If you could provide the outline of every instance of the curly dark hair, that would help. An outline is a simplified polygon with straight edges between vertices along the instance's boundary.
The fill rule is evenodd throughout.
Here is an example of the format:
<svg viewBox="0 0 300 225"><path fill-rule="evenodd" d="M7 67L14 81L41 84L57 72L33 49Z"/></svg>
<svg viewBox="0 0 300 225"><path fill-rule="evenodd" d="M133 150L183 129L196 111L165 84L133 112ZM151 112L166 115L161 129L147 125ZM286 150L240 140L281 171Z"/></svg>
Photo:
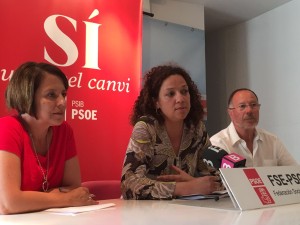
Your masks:
<svg viewBox="0 0 300 225"><path fill-rule="evenodd" d="M134 126L141 116L152 116L157 119L160 124L164 123L164 118L161 114L156 112L156 102L158 98L160 89L164 80L168 78L169 76L177 74L182 76L186 82L189 90L190 98L190 103L191 107L189 112L185 120L188 127L193 123L196 127L203 118L204 114L203 106L201 104L201 95L196 85L192 80L190 76L185 69L177 65L173 64L169 64L165 65L161 65L154 67L147 72L144 77L144 84L139 96L135 102L133 107L133 111L130 120L131 124Z"/></svg>

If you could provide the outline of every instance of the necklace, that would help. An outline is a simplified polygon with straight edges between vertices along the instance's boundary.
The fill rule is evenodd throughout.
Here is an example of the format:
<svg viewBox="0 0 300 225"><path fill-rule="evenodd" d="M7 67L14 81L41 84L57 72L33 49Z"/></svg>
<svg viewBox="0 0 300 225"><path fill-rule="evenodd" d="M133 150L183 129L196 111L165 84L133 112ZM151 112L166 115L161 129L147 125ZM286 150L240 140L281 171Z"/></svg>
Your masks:
<svg viewBox="0 0 300 225"><path fill-rule="evenodd" d="M18 115L19 119L24 128L27 132L29 135L32 145L32 147L34 151L36 159L37 159L38 165L41 171L43 178L42 188L44 192L47 192L49 188L48 174L49 168L49 163L50 155L49 144L48 139L46 134L46 138L47 156L47 168L45 172L44 171L44 170L39 159L36 148L33 138L33 136L29 129L29 127L21 115L21 114Z"/></svg>
<svg viewBox="0 0 300 225"><path fill-rule="evenodd" d="M33 147L36 158L41 171L43 176L43 179L42 188L44 192L47 192L49 187L48 175L49 167L49 160L50 156L48 144L47 144L48 149L47 154L47 168L45 172L44 171L44 170L39 159L36 149L32 134L33 133L29 133L30 138L32 143L32 147ZM46 142L48 143L47 138L46 136Z"/></svg>

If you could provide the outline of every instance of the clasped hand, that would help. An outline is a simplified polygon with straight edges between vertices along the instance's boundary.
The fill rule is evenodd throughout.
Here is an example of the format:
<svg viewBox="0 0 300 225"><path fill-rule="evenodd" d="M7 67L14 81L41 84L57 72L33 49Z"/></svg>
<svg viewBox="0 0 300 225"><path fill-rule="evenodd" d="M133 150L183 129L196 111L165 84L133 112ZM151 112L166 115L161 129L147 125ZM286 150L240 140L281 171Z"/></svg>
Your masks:
<svg viewBox="0 0 300 225"><path fill-rule="evenodd" d="M189 181L195 178L188 174L184 171L177 167L173 165L171 167L172 171L173 170L178 174L162 175L157 177L157 180L167 182L180 182Z"/></svg>
<svg viewBox="0 0 300 225"><path fill-rule="evenodd" d="M54 191L59 192L66 195L64 197L69 201L72 206L94 205L97 204L99 203L93 199L94 195L89 192L88 188L84 187L80 187L73 189L59 188L54 190Z"/></svg>
<svg viewBox="0 0 300 225"><path fill-rule="evenodd" d="M177 167L173 165L171 168L172 169L178 174L162 175L157 177L158 182L159 181L168 182L187 182L187 186L189 190L190 194L209 194L215 191L218 191L224 188L223 187L222 184L218 181L220 180L218 176L207 176L199 177L195 178L188 174L184 171Z"/></svg>

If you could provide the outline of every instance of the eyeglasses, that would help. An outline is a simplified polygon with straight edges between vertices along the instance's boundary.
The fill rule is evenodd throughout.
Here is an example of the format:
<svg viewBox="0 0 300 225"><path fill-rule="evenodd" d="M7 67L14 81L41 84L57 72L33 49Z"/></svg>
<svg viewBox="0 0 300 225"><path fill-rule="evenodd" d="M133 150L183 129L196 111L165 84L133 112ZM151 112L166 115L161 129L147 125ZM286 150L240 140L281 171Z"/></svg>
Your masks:
<svg viewBox="0 0 300 225"><path fill-rule="evenodd" d="M227 108L231 110L236 109L240 110L238 111L243 111L248 107L249 107L254 110L256 110L260 108L261 104L257 103L252 103L248 104L241 104L236 107Z"/></svg>

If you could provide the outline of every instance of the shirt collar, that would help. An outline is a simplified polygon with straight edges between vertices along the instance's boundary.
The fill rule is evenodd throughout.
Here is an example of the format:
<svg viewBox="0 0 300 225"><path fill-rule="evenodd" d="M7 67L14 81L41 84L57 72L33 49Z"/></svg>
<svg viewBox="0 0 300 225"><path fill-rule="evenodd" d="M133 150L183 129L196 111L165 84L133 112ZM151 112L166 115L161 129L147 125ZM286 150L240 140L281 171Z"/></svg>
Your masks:
<svg viewBox="0 0 300 225"><path fill-rule="evenodd" d="M240 138L239 135L238 135L233 123L231 122L229 126L229 133L230 133L233 145L234 145L241 140L244 140ZM255 129L255 134L256 132L254 139L255 140L262 140L261 136L260 136L258 131L259 130Z"/></svg>
<svg viewBox="0 0 300 225"><path fill-rule="evenodd" d="M241 139L237 133L233 123L231 122L229 126L229 132L232 140L232 144L234 145L241 140Z"/></svg>

